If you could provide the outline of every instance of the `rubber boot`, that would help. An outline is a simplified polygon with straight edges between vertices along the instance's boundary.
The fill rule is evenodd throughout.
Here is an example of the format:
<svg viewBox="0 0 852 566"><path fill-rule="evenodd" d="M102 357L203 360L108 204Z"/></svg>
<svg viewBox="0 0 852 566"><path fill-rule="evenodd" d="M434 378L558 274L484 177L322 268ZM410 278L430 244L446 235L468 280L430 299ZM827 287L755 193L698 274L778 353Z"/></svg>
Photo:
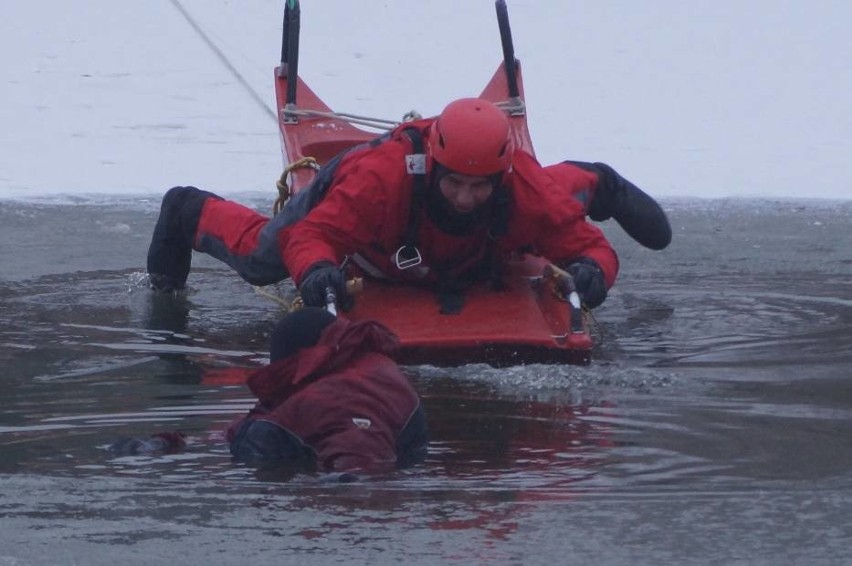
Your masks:
<svg viewBox="0 0 852 566"><path fill-rule="evenodd" d="M671 226L664 211L655 200L604 163L595 163L594 166L599 174L600 181L588 209L588 215L592 220L601 221L611 218L615 219L628 235L643 246L655 250L662 250L670 244L672 236Z"/></svg>
<svg viewBox="0 0 852 566"><path fill-rule="evenodd" d="M190 270L193 244L204 202L209 198L220 198L214 194L191 187L174 187L164 195L158 220L154 230L147 258L147 268L150 284L153 289L166 293L170 293L184 288Z"/></svg>

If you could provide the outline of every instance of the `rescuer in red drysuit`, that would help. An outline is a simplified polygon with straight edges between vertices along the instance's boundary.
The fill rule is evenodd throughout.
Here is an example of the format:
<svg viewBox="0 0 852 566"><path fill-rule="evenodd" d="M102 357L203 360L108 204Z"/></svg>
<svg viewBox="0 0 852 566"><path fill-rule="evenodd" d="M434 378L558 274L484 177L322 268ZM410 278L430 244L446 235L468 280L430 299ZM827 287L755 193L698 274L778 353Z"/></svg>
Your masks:
<svg viewBox="0 0 852 566"><path fill-rule="evenodd" d="M311 464L323 472L385 472L420 461L426 455L427 435L425 416L417 393L391 357L398 346L398 339L385 326L373 321L352 322L342 317L335 317L323 309L306 307L283 318L272 331L269 364L248 377L246 384L259 401L252 410L229 427L227 435L232 455L239 461L255 464L283 462L295 464Z"/></svg>
<svg viewBox="0 0 852 566"><path fill-rule="evenodd" d="M238 204L192 187L175 187L165 195L148 254L148 269L152 287L166 292L183 288L189 272L192 249L205 252L229 264L247 281L258 286L273 283L292 275L307 306L323 306L329 286L346 309L345 277L338 266L347 255L368 275L449 287L498 276L500 260L515 251L530 251L548 258L571 273L583 302L591 308L602 303L618 272L618 257L599 229L584 220L587 213L594 221L614 217L629 234L647 248L662 249L671 241L671 229L665 214L655 201L608 166L600 163L566 162L542 168L530 154L512 148L507 114L490 102L479 99L461 99L450 103L438 117L407 123L372 142L350 150L326 164L312 184L292 198L272 220Z"/></svg>

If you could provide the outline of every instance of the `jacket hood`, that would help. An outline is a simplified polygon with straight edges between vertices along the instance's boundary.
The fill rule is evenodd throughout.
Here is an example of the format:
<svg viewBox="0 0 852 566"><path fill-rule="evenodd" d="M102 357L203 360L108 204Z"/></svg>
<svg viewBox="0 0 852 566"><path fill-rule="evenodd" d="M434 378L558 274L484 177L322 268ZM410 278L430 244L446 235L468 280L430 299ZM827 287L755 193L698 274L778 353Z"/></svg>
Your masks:
<svg viewBox="0 0 852 566"><path fill-rule="evenodd" d="M376 353L390 357L395 355L399 347L399 340L388 328L376 321L368 320L353 322L343 317L338 317L334 322L324 329L316 345L299 351L294 355L268 365L251 374L247 379L247 386L263 405L269 407L275 406L299 389L321 376L346 366L365 354Z"/></svg>

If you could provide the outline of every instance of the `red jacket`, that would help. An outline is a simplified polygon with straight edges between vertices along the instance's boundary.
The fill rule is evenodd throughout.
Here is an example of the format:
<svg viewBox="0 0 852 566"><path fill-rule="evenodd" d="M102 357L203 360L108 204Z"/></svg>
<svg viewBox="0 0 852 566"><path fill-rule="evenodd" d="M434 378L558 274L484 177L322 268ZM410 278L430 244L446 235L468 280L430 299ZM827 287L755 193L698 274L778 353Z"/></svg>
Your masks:
<svg viewBox="0 0 852 566"><path fill-rule="evenodd" d="M406 171L405 155L412 153L411 142L402 132L402 128L417 127L427 145L430 119L402 125L392 133L389 140L374 147L353 151L342 160L325 197L306 217L286 229L287 235L281 238L283 259L294 279L300 284L307 267L324 260L338 265L347 254L359 253L391 279L406 279L412 276L395 268L390 258L403 243L408 224L414 177ZM585 190L593 191L598 180L595 174L566 163L543 167L530 155L517 150L513 156L513 168L503 179L510 198L510 217L507 234L498 240L499 250L505 254L525 248L555 261L568 261L580 257L592 258L601 266L608 288L614 284L618 269L618 260L615 252L598 228L586 222L584 208L572 195ZM441 232L430 220L423 205L420 216L418 244L426 266L446 265L462 262L481 253L487 242L487 226L469 236L458 237Z"/></svg>
<svg viewBox="0 0 852 566"><path fill-rule="evenodd" d="M316 454L318 467L326 471L390 471L397 463L396 443L399 436L420 405L419 397L406 377L389 357L399 346L397 338L381 324L371 321L352 322L341 317L324 330L316 346L298 351L295 355L266 366L249 376L246 384L259 401L247 419L259 419L269 421L287 430L298 438ZM245 418L230 426L227 438L232 442Z"/></svg>

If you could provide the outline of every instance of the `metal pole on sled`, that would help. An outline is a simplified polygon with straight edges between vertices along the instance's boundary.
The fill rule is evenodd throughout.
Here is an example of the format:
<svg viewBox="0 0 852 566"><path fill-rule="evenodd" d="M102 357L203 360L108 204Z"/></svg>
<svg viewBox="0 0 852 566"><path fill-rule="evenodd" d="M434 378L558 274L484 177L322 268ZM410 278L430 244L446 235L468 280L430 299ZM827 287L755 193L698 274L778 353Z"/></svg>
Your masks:
<svg viewBox="0 0 852 566"><path fill-rule="evenodd" d="M299 37L300 29L300 6L298 0L287 0L284 13L281 55L281 61L279 69L279 76L287 78L287 89L285 106L283 110L285 123L296 123L298 119L291 111L295 109L298 78Z"/></svg>
<svg viewBox="0 0 852 566"><path fill-rule="evenodd" d="M509 20L507 5L505 0L495 0L495 6L501 39L505 72L507 80L509 100L511 104L508 111L512 115L525 115L525 108L523 102L520 98L520 94L517 79L517 68L519 63L514 54L513 42Z"/></svg>
<svg viewBox="0 0 852 566"><path fill-rule="evenodd" d="M504 66L507 82L510 105L507 109L510 115L525 115L525 105L521 99L517 79L517 70L519 63L515 56L506 0L496 0L495 5L503 52ZM550 272L565 281L567 288L564 292L564 297L568 304L570 320L570 332L575 333L585 333L585 324L581 301L572 276L564 271L551 264Z"/></svg>

